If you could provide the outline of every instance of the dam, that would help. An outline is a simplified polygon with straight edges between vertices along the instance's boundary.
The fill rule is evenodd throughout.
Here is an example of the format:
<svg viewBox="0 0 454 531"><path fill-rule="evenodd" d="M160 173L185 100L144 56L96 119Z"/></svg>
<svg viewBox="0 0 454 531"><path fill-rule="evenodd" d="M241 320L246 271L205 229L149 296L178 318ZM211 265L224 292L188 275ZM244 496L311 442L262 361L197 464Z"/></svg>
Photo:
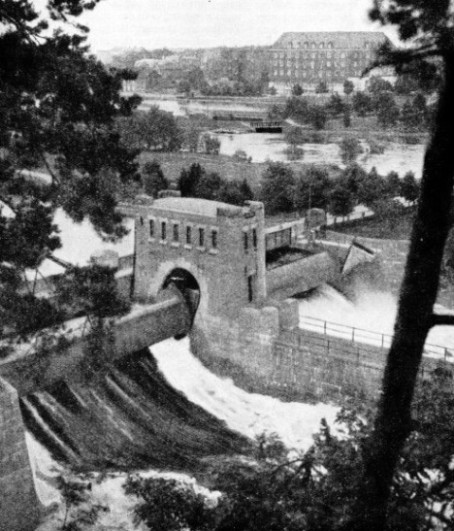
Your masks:
<svg viewBox="0 0 454 531"><path fill-rule="evenodd" d="M131 313L111 322L112 332L103 350L109 353L107 364L128 359L122 370L130 370L129 365L142 358L136 353L167 338L190 335L192 352L213 372L230 377L242 389L278 396L288 400L303 399L310 395L322 399L347 393L363 396L374 396L379 387L387 345L365 345L360 341L328 336L326 332L301 328L297 299L291 298L326 284L341 285L347 263L353 268L375 259L372 251L362 253L355 246L315 245L304 238L304 222L298 221L266 228L263 203L249 202L240 207L207 200L179 197L170 192L155 200L146 196L139 196L134 203L121 205L122 213L134 217L134 250L132 256L117 260L114 256L98 258L114 265L119 290L131 297L134 303ZM22 415L27 415L30 421L39 405L30 395L58 385L76 383L85 351L86 336L75 333L68 345L51 352L44 360L29 348L3 359L0 364L2 418L1 463L0 490L2 502L0 520L19 523L10 531L25 531L33 528L38 512L24 436ZM427 374L444 359L427 359ZM24 504L30 509L29 514L21 510ZM119 376L115 376L118 394ZM18 405L22 396L22 411Z"/></svg>

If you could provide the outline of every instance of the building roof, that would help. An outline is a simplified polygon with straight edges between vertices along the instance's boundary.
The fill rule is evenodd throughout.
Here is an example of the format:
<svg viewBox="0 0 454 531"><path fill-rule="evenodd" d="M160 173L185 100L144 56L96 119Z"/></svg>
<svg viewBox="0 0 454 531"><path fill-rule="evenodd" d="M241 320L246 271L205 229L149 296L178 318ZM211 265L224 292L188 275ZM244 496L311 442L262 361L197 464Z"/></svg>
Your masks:
<svg viewBox="0 0 454 531"><path fill-rule="evenodd" d="M155 208L165 210L209 217L217 217L218 208L235 213L240 211L240 207L222 202L196 198L178 197L165 197L154 201L152 205Z"/></svg>
<svg viewBox="0 0 454 531"><path fill-rule="evenodd" d="M274 45L275 48L289 47L291 43L306 42L314 43L329 42L333 42L335 48L352 48L363 47L366 42L368 42L375 46L379 45L388 40L386 36L383 32L373 31L361 31L357 32L349 31L336 31L328 32L288 32L281 35Z"/></svg>

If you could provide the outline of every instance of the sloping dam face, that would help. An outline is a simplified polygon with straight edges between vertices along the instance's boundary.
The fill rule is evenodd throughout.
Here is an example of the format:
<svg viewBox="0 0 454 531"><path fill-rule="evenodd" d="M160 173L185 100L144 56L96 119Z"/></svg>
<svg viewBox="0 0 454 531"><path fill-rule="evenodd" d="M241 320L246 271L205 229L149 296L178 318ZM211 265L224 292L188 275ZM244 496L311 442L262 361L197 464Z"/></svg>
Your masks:
<svg viewBox="0 0 454 531"><path fill-rule="evenodd" d="M22 398L21 407L27 429L49 450L56 460L68 463L81 470L154 468L165 468L170 467L174 470L195 470L202 457L240 452L249 446L243 437L230 431L225 424L188 400L185 396L171 387L160 372L152 355L147 349L116 361L102 376L85 385L71 385L63 381L56 383L48 389Z"/></svg>

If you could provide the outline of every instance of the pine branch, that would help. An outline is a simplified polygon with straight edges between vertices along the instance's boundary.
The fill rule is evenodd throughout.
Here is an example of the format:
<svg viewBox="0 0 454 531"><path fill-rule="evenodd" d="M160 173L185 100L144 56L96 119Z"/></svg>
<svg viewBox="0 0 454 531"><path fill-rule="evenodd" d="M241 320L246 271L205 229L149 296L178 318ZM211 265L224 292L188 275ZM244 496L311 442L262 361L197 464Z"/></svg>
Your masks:
<svg viewBox="0 0 454 531"><path fill-rule="evenodd" d="M431 317L429 325L431 328L435 326L452 325L454 325L454 315L452 314L437 314L433 313Z"/></svg>

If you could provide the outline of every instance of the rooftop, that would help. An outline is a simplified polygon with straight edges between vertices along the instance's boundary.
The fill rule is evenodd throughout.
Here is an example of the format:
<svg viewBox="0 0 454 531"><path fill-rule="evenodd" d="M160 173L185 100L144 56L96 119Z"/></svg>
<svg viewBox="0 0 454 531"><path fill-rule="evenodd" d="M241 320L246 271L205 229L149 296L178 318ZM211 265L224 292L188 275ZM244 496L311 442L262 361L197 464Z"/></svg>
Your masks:
<svg viewBox="0 0 454 531"><path fill-rule="evenodd" d="M328 40L333 41L335 48L349 48L363 45L368 42L374 45L379 45L388 39L384 33L379 31L330 31L322 32L310 31L308 32L287 32L281 35L274 45L274 47L287 47L291 43L301 42L302 46L304 40L317 43L324 42Z"/></svg>
<svg viewBox="0 0 454 531"><path fill-rule="evenodd" d="M241 208L227 203L196 198L180 197L166 197L154 201L152 205L155 208L172 211L208 217L217 217L218 207L229 211L232 213L240 212Z"/></svg>

